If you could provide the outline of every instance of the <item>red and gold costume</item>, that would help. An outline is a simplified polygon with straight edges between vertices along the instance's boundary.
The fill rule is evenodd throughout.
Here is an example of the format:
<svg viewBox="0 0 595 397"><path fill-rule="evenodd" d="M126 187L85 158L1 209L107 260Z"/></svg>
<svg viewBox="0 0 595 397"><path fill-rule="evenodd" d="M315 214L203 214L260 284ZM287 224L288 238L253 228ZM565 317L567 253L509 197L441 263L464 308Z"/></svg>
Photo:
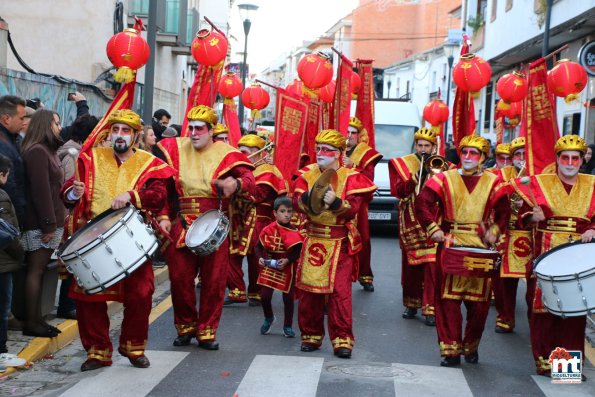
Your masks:
<svg viewBox="0 0 595 397"><path fill-rule="evenodd" d="M342 348L351 350L355 342L352 327L352 316L351 283L357 279L357 269L355 256L361 248L361 241L354 222L360 207L376 189L375 185L367 178L356 171L341 167L337 170L338 179L335 191L339 204L337 208L323 210L319 216L309 212L303 197L305 193L310 192L315 182L321 176L321 169L316 163L307 167L302 175L296 181L294 199L294 205L308 215L308 229L296 275L296 285L300 290L300 303L298 309L298 321L301 332L302 346L307 345L317 348L321 345L324 334L324 308L326 303L328 310L328 330L334 350ZM324 130L316 137L316 144L325 143L340 149L345 149L345 138L335 130Z"/></svg>
<svg viewBox="0 0 595 397"><path fill-rule="evenodd" d="M279 196L287 193L287 185L278 169L274 165L265 163L258 166L253 172L255 180L254 194L248 199L235 200L232 204L233 211L231 233L231 252L233 256L227 281L229 290L228 298L234 301L246 302L246 289L242 267L243 256L247 256L249 281L247 298L260 300L259 287L256 282L259 272L258 259L254 253L253 248L257 241L261 231L274 220L273 213L273 202Z"/></svg>
<svg viewBox="0 0 595 397"><path fill-rule="evenodd" d="M351 149L346 150L346 154L354 164L348 168L352 168L366 176L369 180L374 181L374 169L377 163L384 157L378 152L367 144L368 139L366 130L359 119L352 117L348 125L355 128L359 131L359 143ZM368 201L360 206L360 210L357 217L357 228L362 240L362 249L358 255L359 265L359 272L358 279L361 284L372 284L374 278L371 266L371 245L370 230L368 216Z"/></svg>
<svg viewBox="0 0 595 397"><path fill-rule="evenodd" d="M419 223L415 214L416 198L415 190L418 183L418 178L421 164L420 157L414 153L399 158L391 159L388 164L391 194L399 199L399 240L402 256L402 264L401 283L403 290L403 305L409 309L415 309L422 308L422 314L426 316L435 316L434 265L436 258L436 244L429 240L424 230ZM435 144L436 140L435 134L432 130L421 129L416 134L416 139L423 139Z"/></svg>
<svg viewBox="0 0 595 397"><path fill-rule="evenodd" d="M166 138L157 144L170 164L179 172L175 182L175 192L170 192L167 213L163 215L172 219L171 236L175 243L168 246L164 253L168 266L170 276L175 325L179 336L188 335L195 335L200 342L214 341L222 312L223 303L230 258L228 238L215 252L207 256L200 257L191 252L185 245L186 228L190 226L195 219L208 210L220 208L220 199L223 211L228 208L229 200L218 196L215 180L231 176L240 181L241 191L235 194L245 196L252 193L254 186L254 178L251 171L253 167L243 154L231 146L221 142L215 142L209 147L199 151L192 146L191 138ZM200 306L197 314L196 293L194 282L199 270L202 284L200 292ZM216 124L216 116L213 111L214 121L210 125Z"/></svg>
<svg viewBox="0 0 595 397"><path fill-rule="evenodd" d="M511 207L505 194L498 194L500 180L494 174L485 172L480 175L461 175L461 170L450 170L436 175L426 182L417 200L416 211L417 219L429 236L441 229L446 234L445 242L438 244L437 256L438 260L435 270L436 294L436 322L441 356L457 357L461 354L469 355L477 352L489 310L489 300L491 293L491 278L471 277L444 273L441 264L443 247L458 245L487 248L482 239L484 228L488 223L492 209L495 214L493 231L505 229ZM461 139L461 146L481 147L480 151L487 152L487 140L474 136ZM464 336L462 330L461 300L465 303L467 310L467 319ZM434 209L437 202L442 220L440 226L436 222Z"/></svg>
<svg viewBox="0 0 595 397"><path fill-rule="evenodd" d="M559 245L574 240L580 239L582 234L589 229L595 229L595 176L579 174L575 185L564 184L556 174L543 174L531 177L529 185L521 184L518 179L512 181L512 186L525 202L519 211L520 223L532 214L533 196L537 205L542 208L546 219L536 224L534 235L534 258ZM568 350L578 350L584 352L586 316L582 316L562 318L549 313L542 304L541 291L537 285L531 268L529 267L527 288L531 290L530 297L532 305L530 321L530 331L532 348L538 374L550 371L549 355L557 347L563 347ZM586 152L586 142L574 135L568 135L560 139L556 145L556 151L575 150Z"/></svg>
<svg viewBox="0 0 595 397"><path fill-rule="evenodd" d="M165 180L175 175L175 170L148 152L137 150L125 162L121 162L112 149L96 147L80 154L77 169L78 178L85 183L85 194L77 201L73 202L66 199L74 181L74 177L67 181L63 187L63 195L66 206L74 206L69 223L69 232L72 233L84 226L87 222L111 207L112 200L122 193L128 192L131 198L130 203L140 210L149 213L158 213L166 202L167 191ZM109 316L107 310L107 301L121 301L124 306L124 315L119 342L119 351L126 356L134 358L144 354L148 336L149 316L152 305L152 296L154 289L154 278L152 263L149 259L129 276L108 289L93 295L86 294L76 283L72 283L70 297L75 299L79 332L82 344L86 351L88 359L95 359L105 365L111 365L113 348L109 335ZM141 129L140 120L137 125L129 120L127 110L113 112L107 123L122 123L130 125L133 129Z"/></svg>

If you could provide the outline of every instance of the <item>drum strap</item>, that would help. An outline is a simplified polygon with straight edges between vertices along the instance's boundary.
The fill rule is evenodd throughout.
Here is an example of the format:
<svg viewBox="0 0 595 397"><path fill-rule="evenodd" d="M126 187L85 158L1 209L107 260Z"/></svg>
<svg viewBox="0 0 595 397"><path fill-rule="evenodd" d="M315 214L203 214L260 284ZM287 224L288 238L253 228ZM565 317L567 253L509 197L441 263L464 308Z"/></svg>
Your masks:
<svg viewBox="0 0 595 397"><path fill-rule="evenodd" d="M178 217L180 220L182 226L184 230L187 230L188 228L188 226L182 214L178 213Z"/></svg>

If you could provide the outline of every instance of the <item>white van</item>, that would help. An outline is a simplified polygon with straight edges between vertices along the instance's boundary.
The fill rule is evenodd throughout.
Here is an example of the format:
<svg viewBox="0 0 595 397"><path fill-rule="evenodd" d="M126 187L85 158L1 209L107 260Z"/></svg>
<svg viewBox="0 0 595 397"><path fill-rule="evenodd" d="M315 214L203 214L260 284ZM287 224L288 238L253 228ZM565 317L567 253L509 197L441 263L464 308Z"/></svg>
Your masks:
<svg viewBox="0 0 595 397"><path fill-rule="evenodd" d="M381 223L398 224L397 205L398 201L390 193L390 187L388 167L388 161L393 158L400 157L412 153L414 144L414 132L421 127L421 120L417 106L410 102L386 99L376 99L374 104L375 114L375 142L376 150L382 154L383 158L375 168L374 182L378 187L373 199L369 204L369 219L371 223ZM356 101L352 101L351 108L351 114L355 115Z"/></svg>

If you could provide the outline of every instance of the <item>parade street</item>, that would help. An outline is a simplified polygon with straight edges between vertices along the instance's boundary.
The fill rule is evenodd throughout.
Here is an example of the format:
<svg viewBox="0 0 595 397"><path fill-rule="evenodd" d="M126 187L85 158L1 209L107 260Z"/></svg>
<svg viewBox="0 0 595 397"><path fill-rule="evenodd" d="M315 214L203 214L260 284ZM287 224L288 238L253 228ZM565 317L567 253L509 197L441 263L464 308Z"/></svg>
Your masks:
<svg viewBox="0 0 595 397"><path fill-rule="evenodd" d="M495 311L492 306L479 351L479 365L463 363L459 369L439 367L440 358L437 345L435 328L426 326L421 315L412 320L401 319L402 305L400 278L400 252L397 239L384 229L374 231L372 241L376 292L365 293L358 284L353 284L353 308L356 343L351 360L344 360L334 357L327 335L320 350L312 353L301 353L299 339L284 338L282 334L282 309L280 295L274 295L274 307L277 318L269 335L260 335L259 330L263 316L261 308L240 304L225 307L218 335L220 351L208 351L197 348L195 340L189 347L172 347L175 334L167 281L156 290L147 350L152 366L147 369L133 368L124 357L114 354L114 366L81 374L79 368L86 356L77 338L70 346L22 371L14 378L0 383L0 395L5 396L212 396L305 396L516 396L553 396L568 393L574 396L595 396L595 371L588 363L582 371L590 380L579 385L552 384L549 378L534 375L534 371L524 304L525 283L521 283L517 299L516 328L513 334L494 334ZM115 324L122 315L116 314L111 318ZM298 330L296 313L293 328Z"/></svg>

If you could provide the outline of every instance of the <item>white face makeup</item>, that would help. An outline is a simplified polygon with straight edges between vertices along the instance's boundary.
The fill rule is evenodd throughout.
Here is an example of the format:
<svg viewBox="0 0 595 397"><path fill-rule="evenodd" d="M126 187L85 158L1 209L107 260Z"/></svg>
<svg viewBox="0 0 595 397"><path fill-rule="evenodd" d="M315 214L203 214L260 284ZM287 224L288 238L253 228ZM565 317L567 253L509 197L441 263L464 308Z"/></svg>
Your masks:
<svg viewBox="0 0 595 397"><path fill-rule="evenodd" d="M469 147L464 147L461 151L460 159L461 159L462 168L466 171L471 171L478 167L481 159L481 154L479 150L475 148Z"/></svg>
<svg viewBox="0 0 595 397"><path fill-rule="evenodd" d="M334 161L338 160L340 154L340 150L329 145L319 144L316 148L316 154L317 164L322 168L326 168L333 164Z"/></svg>
<svg viewBox="0 0 595 397"><path fill-rule="evenodd" d="M512 159L513 164L517 170L519 170L524 166L525 162L525 150L524 148L520 148L516 150L515 150L513 154L513 161Z"/></svg>
<svg viewBox="0 0 595 397"><path fill-rule="evenodd" d="M198 150L202 149L208 146L212 141L212 133L209 129L208 125L204 122L196 120L191 120L188 124L188 130L191 140L193 147Z"/></svg>
<svg viewBox="0 0 595 397"><path fill-rule="evenodd" d="M117 153L126 153L130 149L134 131L131 127L125 124L121 123L114 123L110 128L111 138L113 150Z"/></svg>
<svg viewBox="0 0 595 397"><path fill-rule="evenodd" d="M557 158L557 164L559 172L567 178L571 178L577 175L579 171L582 161L581 155L579 151L562 151Z"/></svg>
<svg viewBox="0 0 595 397"><path fill-rule="evenodd" d="M358 132L357 128L350 126L348 128L347 147L351 148L357 145L359 136L359 132Z"/></svg>

